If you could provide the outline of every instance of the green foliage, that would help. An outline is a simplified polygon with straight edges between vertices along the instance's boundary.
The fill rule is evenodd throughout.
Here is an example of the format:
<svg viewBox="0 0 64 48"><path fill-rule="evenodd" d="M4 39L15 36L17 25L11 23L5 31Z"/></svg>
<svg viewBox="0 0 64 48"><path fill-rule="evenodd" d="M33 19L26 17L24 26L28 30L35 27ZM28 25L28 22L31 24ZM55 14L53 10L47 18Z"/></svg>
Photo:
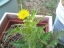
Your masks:
<svg viewBox="0 0 64 48"><path fill-rule="evenodd" d="M55 11L56 8L58 4L58 0L48 0L48 2L47 3L45 3L45 5L47 8L51 10L51 12ZM52 11L52 10L54 10Z"/></svg>
<svg viewBox="0 0 64 48"><path fill-rule="evenodd" d="M12 44L15 46L17 47L15 48L21 48L19 47L28 48L27 43L26 44L24 40L19 40L17 41L9 43Z"/></svg>
<svg viewBox="0 0 64 48"><path fill-rule="evenodd" d="M58 44L54 47L57 48L64 48L64 46L62 44Z"/></svg>
<svg viewBox="0 0 64 48"><path fill-rule="evenodd" d="M46 8L49 9L50 12L46 15L49 15L53 17L53 22L54 22L56 15L56 9L58 5L59 0L49 0L45 3L44 3Z"/></svg>
<svg viewBox="0 0 64 48"><path fill-rule="evenodd" d="M58 40L64 33L62 32L63 33L57 32L52 32L54 33L48 32L46 33L44 30L45 26L40 26L42 27L37 26L37 23L43 18L41 18L34 20L36 13L36 12L37 11L33 10L32 14L24 20L24 24L20 24L19 23L16 28L12 29L10 29L7 31L8 33L5 38L6 41L8 37L9 39L10 35L14 35L18 33L22 35L22 39L17 41L11 42L9 43L15 46L17 48L54 48L55 44L56 46L58 42ZM18 28L19 25L21 26L19 27ZM59 36L59 34L60 34L60 35Z"/></svg>
<svg viewBox="0 0 64 48"><path fill-rule="evenodd" d="M64 35L64 31L56 31L55 33L54 31L52 35L51 33L51 38L49 44L50 46L55 47L53 46L57 45L57 43L58 43L60 38Z"/></svg>

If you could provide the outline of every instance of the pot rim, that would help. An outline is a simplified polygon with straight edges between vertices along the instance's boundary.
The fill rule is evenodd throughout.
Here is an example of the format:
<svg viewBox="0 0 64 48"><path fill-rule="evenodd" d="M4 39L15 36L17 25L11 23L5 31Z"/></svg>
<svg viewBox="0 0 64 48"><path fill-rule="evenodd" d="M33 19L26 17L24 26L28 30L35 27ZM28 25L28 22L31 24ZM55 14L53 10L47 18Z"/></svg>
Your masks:
<svg viewBox="0 0 64 48"><path fill-rule="evenodd" d="M34 17L44 17L42 16L49 18L49 31L52 31L52 16L44 15L46 16L42 15L37 15ZM3 16L0 21L0 26L2 22L3 21L7 14L16 15L17 17L17 13L15 13L5 12Z"/></svg>

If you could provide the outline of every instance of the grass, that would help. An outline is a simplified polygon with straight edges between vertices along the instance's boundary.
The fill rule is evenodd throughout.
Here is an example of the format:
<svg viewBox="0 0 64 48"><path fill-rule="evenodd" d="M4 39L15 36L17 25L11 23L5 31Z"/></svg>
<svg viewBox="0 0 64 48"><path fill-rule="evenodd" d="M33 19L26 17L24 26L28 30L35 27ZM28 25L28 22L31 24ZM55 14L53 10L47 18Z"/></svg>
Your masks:
<svg viewBox="0 0 64 48"><path fill-rule="evenodd" d="M50 0L46 3L45 4L45 5L50 11L48 15L51 15L53 18L53 22L54 22L56 14L56 10L59 0Z"/></svg>

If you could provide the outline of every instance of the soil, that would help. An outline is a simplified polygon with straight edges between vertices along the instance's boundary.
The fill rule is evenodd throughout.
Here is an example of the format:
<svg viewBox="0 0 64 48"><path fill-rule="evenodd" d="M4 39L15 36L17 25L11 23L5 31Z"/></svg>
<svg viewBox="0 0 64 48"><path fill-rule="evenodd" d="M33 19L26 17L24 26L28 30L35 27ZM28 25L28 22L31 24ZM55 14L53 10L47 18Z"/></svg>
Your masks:
<svg viewBox="0 0 64 48"><path fill-rule="evenodd" d="M0 48L14 48L16 47L12 45L9 43L16 41L23 39L22 38L22 36L21 35L17 33L18 34L14 34L7 37L9 38L5 39L8 33L7 30L4 34L3 38L0 44ZM16 25L10 25L12 26L8 29L12 29L16 28Z"/></svg>
<svg viewBox="0 0 64 48"><path fill-rule="evenodd" d="M55 15L55 11L58 4L59 0L21 0L23 1L19 0L18 1L18 5L21 6L21 2L24 9L25 8L31 11L32 11L35 6L37 10L38 8L38 13L36 14L44 15L48 15L52 14ZM19 6L19 8L20 8L20 7Z"/></svg>
<svg viewBox="0 0 64 48"><path fill-rule="evenodd" d="M21 6L22 3L22 7L27 9L31 12L36 6L36 8L38 11L38 13L36 14L41 15L46 15L44 16L48 15L46 16L52 16L53 20L53 22L54 22L56 14L56 9L60 0L17 0L18 2L19 9L21 9L20 5Z"/></svg>
<svg viewBox="0 0 64 48"><path fill-rule="evenodd" d="M10 35L7 39L8 40L5 40L5 36L9 33L7 31L6 33L5 31L4 36L2 40L2 42L0 42L0 48L17 48L9 43L12 42L17 41L22 39L22 36L19 34L18 33L14 35ZM64 46L59 44L58 44L53 48L59 48L63 47L64 48ZM8 29L14 29L16 26L17 25L13 25ZM19 25L19 27L20 27L20 26ZM21 48L21 47L20 46L20 48Z"/></svg>

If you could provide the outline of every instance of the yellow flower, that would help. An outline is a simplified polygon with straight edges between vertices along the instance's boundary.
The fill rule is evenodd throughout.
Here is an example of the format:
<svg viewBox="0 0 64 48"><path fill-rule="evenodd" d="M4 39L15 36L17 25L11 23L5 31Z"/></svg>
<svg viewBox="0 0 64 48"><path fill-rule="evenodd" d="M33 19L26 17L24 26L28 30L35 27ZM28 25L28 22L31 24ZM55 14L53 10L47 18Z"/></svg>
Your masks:
<svg viewBox="0 0 64 48"><path fill-rule="evenodd" d="M23 20L24 19L29 16L29 11L24 9L19 12L18 13L18 18Z"/></svg>

